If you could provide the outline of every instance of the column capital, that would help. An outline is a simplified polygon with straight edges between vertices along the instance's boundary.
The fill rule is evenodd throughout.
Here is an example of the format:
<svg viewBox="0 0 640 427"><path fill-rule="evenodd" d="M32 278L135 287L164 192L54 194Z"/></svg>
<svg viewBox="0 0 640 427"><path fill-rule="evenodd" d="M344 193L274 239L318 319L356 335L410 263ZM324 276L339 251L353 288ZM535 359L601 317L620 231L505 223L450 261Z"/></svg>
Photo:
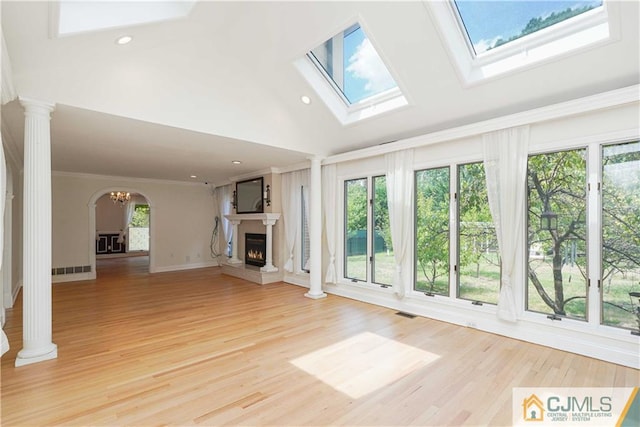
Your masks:
<svg viewBox="0 0 640 427"><path fill-rule="evenodd" d="M325 158L317 155L309 155L311 156L307 156L307 158L312 164L314 163L321 164L322 160Z"/></svg>
<svg viewBox="0 0 640 427"><path fill-rule="evenodd" d="M55 103L48 102L25 97L18 97L19 101L25 110L25 114L28 113L33 113L42 115L50 119L50 113L54 111L55 107Z"/></svg>

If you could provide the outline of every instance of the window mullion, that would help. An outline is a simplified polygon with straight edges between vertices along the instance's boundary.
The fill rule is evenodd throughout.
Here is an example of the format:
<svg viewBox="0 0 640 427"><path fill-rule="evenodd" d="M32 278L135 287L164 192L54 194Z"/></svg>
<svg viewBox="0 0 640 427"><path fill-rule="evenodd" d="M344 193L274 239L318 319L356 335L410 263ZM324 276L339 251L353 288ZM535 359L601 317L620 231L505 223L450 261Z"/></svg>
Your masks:
<svg viewBox="0 0 640 427"><path fill-rule="evenodd" d="M602 201L601 194L602 171L600 166L602 161L601 157L600 146L597 144L591 144L587 149L587 240L588 255L587 270L587 276L590 282L588 293L587 319L589 323L596 325L601 324L601 307L602 273L601 261L602 257L602 234L601 205Z"/></svg>
<svg viewBox="0 0 640 427"><path fill-rule="evenodd" d="M449 256L450 260L450 267L451 273L449 277L449 296L453 299L457 298L457 290L459 269L458 262L458 228L458 200L456 196L458 189L458 180L457 165L453 164L450 167L450 217L449 221L450 225L450 234L449 238L450 250Z"/></svg>

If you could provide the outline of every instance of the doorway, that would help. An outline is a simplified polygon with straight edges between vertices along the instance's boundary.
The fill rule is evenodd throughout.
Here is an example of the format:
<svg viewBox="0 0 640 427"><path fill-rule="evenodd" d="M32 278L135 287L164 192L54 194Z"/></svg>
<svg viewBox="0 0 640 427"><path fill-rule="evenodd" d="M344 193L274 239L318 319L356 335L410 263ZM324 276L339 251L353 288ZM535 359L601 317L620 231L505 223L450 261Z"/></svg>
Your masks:
<svg viewBox="0 0 640 427"><path fill-rule="evenodd" d="M90 247L92 266L91 271L94 279L99 271L103 272L108 263L103 260L138 257L136 264L145 264L147 272L155 271L153 256L153 235L152 204L148 196L135 189L124 189L120 187L116 189L105 189L95 193L89 202L90 212L90 234L91 238ZM128 194L125 199L114 199L111 194L117 193ZM98 269L98 263L104 264Z"/></svg>

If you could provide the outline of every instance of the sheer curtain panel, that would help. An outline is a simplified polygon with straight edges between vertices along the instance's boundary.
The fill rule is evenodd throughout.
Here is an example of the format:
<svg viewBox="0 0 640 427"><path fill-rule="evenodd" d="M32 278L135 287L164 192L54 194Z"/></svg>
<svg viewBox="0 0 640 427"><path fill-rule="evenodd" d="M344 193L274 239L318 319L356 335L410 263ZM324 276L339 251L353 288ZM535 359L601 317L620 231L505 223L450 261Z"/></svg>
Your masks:
<svg viewBox="0 0 640 427"><path fill-rule="evenodd" d="M489 205L496 231L501 262L501 283L497 315L501 319L513 322L517 321L517 311L513 289L514 284L524 287L524 282L515 280L514 271L517 259L521 255L520 250L524 231L526 178L527 168L527 157L529 141L529 126L522 126L483 134L484 158L487 190Z"/></svg>
<svg viewBox="0 0 640 427"><path fill-rule="evenodd" d="M394 291L400 298L404 297L411 276L410 259L412 241L413 219L413 202L414 198L413 191L414 183L413 160L413 149L390 153L385 155L387 169L386 180L391 237L395 261L395 266L392 284Z"/></svg>
<svg viewBox="0 0 640 427"><path fill-rule="evenodd" d="M329 254L329 261L325 279L325 283L337 283L337 277L335 264L336 242L336 220L335 197L337 193L337 187L336 164L331 164L323 167L322 172L323 203L325 231L327 247Z"/></svg>
<svg viewBox="0 0 640 427"><path fill-rule="evenodd" d="M290 273L294 272L294 253L298 227L301 220L301 197L299 171L282 174L282 204L285 239L285 254L287 254L287 259L283 267L285 271Z"/></svg>
<svg viewBox="0 0 640 427"><path fill-rule="evenodd" d="M232 236L233 227L229 220L224 216L230 214L231 214L232 208L231 204L232 192L232 184L215 188L217 202L219 211L218 215L219 215L222 230L221 239L219 239L225 243L222 244L223 248L221 248L224 255L229 256L229 247Z"/></svg>

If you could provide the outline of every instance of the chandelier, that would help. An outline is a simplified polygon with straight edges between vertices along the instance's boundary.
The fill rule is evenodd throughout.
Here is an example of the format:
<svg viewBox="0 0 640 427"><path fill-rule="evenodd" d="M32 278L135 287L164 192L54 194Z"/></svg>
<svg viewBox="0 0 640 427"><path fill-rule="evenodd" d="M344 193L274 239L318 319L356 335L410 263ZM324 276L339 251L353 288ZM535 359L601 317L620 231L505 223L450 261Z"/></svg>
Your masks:
<svg viewBox="0 0 640 427"><path fill-rule="evenodd" d="M122 192L118 191L116 192L111 192L110 194L110 198L113 202L115 204L119 203L122 206L128 202L131 198L131 194L128 192Z"/></svg>

